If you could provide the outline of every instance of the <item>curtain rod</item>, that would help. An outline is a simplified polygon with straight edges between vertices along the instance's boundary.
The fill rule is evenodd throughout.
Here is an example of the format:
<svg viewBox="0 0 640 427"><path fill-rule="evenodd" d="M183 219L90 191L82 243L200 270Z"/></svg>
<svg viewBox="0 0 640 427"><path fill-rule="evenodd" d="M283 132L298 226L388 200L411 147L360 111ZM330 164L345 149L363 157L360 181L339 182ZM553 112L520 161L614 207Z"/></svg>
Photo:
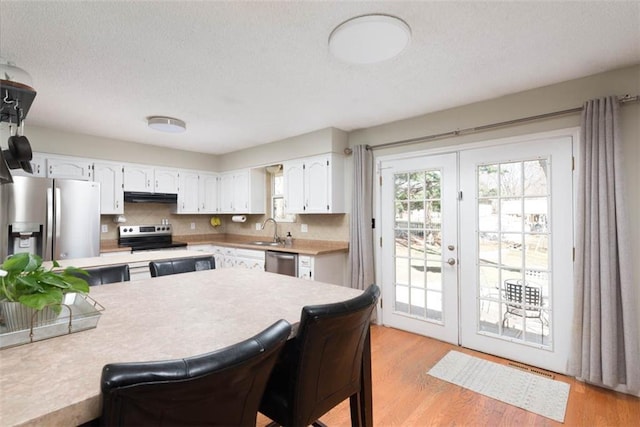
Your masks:
<svg viewBox="0 0 640 427"><path fill-rule="evenodd" d="M373 150L395 146L399 146L445 138L475 133L506 126L528 122L559 116L577 113L583 111L583 106L574 108L547 113L521 118L500 122L436 134L396 141L381 144L367 147ZM640 102L640 95L630 96L632 95L626 95L618 98L618 102L622 105L635 102ZM348 147L345 152L348 156L353 151Z"/></svg>

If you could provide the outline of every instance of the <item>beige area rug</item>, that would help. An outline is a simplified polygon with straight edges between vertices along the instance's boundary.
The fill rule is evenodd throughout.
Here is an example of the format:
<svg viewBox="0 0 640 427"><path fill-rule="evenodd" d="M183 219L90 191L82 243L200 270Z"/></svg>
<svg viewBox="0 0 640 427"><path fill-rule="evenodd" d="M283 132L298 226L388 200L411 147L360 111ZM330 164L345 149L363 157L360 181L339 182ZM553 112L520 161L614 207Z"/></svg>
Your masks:
<svg viewBox="0 0 640 427"><path fill-rule="evenodd" d="M449 351L427 374L495 399L560 422L564 422L567 402L570 388L569 384L547 378L537 375L454 351Z"/></svg>

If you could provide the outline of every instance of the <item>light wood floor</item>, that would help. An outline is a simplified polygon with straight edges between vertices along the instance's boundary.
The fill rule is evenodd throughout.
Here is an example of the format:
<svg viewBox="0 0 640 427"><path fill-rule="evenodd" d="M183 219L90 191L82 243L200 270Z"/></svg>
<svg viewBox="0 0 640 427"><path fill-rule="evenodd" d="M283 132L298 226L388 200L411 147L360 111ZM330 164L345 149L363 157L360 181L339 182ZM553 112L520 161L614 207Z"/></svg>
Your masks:
<svg viewBox="0 0 640 427"><path fill-rule="evenodd" d="M427 375L427 371L452 349L506 365L505 360L421 336L381 326L372 326L373 417L375 427L400 426L562 426L563 424L492 399ZM556 375L554 379L569 383L571 388L564 426L640 426L640 398L584 384L569 377ZM348 402L344 402L320 419L330 427L350 426ZM259 414L257 426L266 426L270 420Z"/></svg>

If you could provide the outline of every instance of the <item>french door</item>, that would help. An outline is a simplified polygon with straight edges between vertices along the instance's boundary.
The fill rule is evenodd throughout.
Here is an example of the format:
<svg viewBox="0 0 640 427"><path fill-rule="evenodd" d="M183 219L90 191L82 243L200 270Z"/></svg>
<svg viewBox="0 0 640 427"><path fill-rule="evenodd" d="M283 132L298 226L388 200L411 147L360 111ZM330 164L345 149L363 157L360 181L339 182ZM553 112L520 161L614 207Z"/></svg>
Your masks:
<svg viewBox="0 0 640 427"><path fill-rule="evenodd" d="M461 265L460 275L464 296L461 300L461 344L467 347L558 372L566 372L569 349L573 303L572 277L573 255L572 137L564 137L533 141L496 147L462 151L460 155L460 177L462 197L460 201Z"/></svg>
<svg viewBox="0 0 640 427"><path fill-rule="evenodd" d="M382 315L384 324L558 372L565 372L569 348L573 300L572 285L573 216L572 201L572 136L545 138L449 153L379 161L379 168L382 179L379 205L381 246L379 254L383 302Z"/></svg>
<svg viewBox="0 0 640 427"><path fill-rule="evenodd" d="M382 183L381 203L384 208L381 216L382 226L382 245L381 258L383 265L382 273L383 313L384 324L458 344L457 234L456 169L456 153L383 162L381 167Z"/></svg>

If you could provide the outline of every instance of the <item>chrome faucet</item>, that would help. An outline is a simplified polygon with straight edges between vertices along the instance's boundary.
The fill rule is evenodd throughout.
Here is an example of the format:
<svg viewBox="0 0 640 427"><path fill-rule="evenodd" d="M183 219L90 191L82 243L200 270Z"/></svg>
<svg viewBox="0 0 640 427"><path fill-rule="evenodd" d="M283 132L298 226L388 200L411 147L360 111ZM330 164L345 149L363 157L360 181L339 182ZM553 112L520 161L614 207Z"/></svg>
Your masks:
<svg viewBox="0 0 640 427"><path fill-rule="evenodd" d="M261 230L264 230L266 223L270 221L274 223L274 233L273 242L280 243L281 241L277 234L277 224L276 220L271 217L269 217L264 221L262 225Z"/></svg>

